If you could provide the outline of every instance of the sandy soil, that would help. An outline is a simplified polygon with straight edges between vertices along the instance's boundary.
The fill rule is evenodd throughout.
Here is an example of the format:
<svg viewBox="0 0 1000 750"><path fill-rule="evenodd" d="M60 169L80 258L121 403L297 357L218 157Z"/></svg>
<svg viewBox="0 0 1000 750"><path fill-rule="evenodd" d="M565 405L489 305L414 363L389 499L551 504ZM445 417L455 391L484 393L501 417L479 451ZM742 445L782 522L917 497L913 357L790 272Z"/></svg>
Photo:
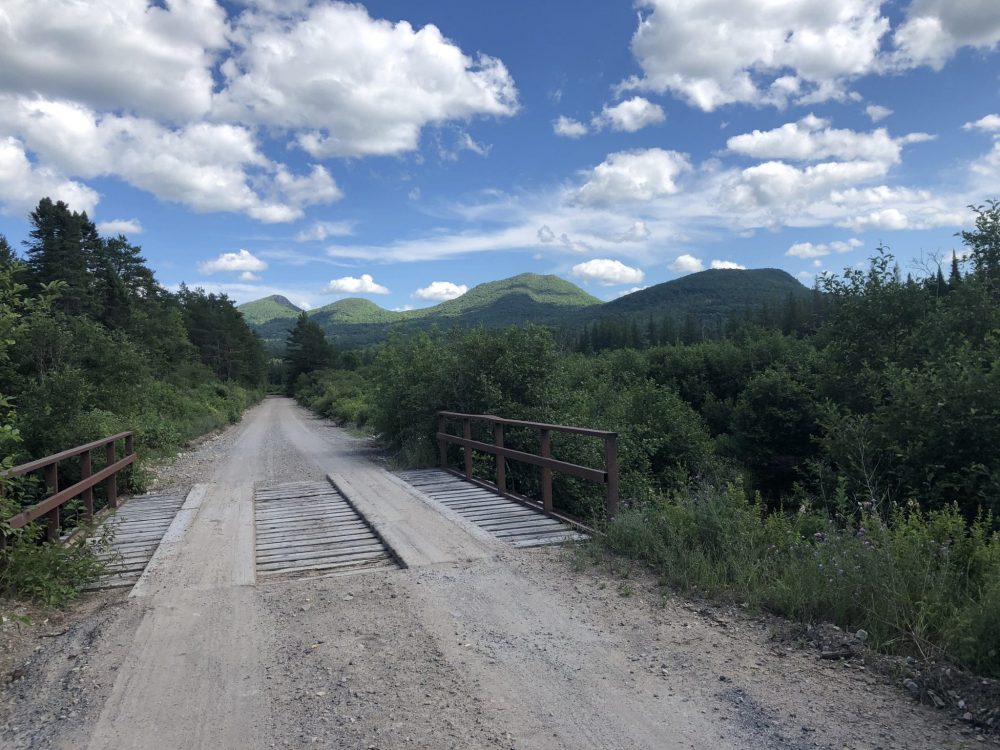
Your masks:
<svg viewBox="0 0 1000 750"><path fill-rule="evenodd" d="M253 482L316 479L371 450L363 442L281 399L267 399L233 429L201 445L158 473L160 486L181 487L203 481L209 489L180 551L141 598L106 593L87 598L58 622L5 686L0 704L0 747L9 748L630 748L908 748L983 747L993 742L910 700L901 689L866 671L862 662L819 661L815 653L773 639L773 622L734 610L708 609L658 589L654 581L636 573L626 582L603 568L578 568L570 551L503 549L477 561L355 575L246 582L246 519Z"/></svg>

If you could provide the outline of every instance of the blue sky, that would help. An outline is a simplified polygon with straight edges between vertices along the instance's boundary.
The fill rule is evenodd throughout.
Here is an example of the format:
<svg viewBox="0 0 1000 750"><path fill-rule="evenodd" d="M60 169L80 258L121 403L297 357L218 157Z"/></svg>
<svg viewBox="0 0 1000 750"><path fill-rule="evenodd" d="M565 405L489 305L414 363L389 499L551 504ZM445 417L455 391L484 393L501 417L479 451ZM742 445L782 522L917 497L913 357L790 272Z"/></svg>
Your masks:
<svg viewBox="0 0 1000 750"><path fill-rule="evenodd" d="M780 267L811 284L816 274L863 262L881 242L893 249L904 266L929 267L957 247L954 235L972 221L967 205L1000 196L1000 4L994 0L794 0L642 0L638 2L469 3L452 1L343 3L104 0L5 0L0 11L0 232L16 243L27 236L26 215L44 194L88 212L106 233L124 232L143 249L161 282L224 291L240 302L278 292L307 307L361 294L390 309L433 304L482 282L528 271L559 274L604 299L712 266Z"/></svg>

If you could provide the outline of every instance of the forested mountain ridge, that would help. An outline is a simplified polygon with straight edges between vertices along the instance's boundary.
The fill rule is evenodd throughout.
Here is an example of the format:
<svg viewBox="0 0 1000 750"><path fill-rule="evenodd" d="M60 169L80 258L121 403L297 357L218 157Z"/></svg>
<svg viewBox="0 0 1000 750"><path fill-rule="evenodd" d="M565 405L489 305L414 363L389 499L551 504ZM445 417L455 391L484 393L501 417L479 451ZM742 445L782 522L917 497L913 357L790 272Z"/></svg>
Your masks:
<svg viewBox="0 0 1000 750"><path fill-rule="evenodd" d="M293 318L301 312L301 308L297 306L285 297L281 295L271 295L264 298L240 305L239 309L248 324L259 325L269 322L274 319Z"/></svg>
<svg viewBox="0 0 1000 750"><path fill-rule="evenodd" d="M383 338L393 331L405 332L426 329L433 325L469 327L480 324L493 327L529 322L570 330L579 329L594 321L615 317L642 321L672 319L679 327L687 317L711 325L731 316L758 312L765 305L781 306L790 298L805 300L813 293L787 273L777 269L713 270L693 274L628 294L606 303L558 276L527 273L477 286L457 298L424 309L400 312L387 310L368 300L357 298L344 299L308 312L309 317L341 346L368 344ZM298 312L289 308L285 314L262 321L256 320L261 304L274 297L239 305L250 324L269 343L279 346L295 322Z"/></svg>
<svg viewBox="0 0 1000 750"><path fill-rule="evenodd" d="M385 310L369 300L357 298L343 299L308 312L309 318L342 346L372 343L394 331L407 332L426 329L434 325L450 326L456 324L463 326L482 324L492 327L500 327L527 322L556 324L566 319L568 313L600 305L600 300L557 276L526 273L512 277L478 285L459 297L420 310L402 311ZM248 317L248 321L267 343L281 345L299 315L290 311L286 317L275 318L264 324L256 324ZM239 306L241 311L248 307L252 310L259 304L259 300Z"/></svg>

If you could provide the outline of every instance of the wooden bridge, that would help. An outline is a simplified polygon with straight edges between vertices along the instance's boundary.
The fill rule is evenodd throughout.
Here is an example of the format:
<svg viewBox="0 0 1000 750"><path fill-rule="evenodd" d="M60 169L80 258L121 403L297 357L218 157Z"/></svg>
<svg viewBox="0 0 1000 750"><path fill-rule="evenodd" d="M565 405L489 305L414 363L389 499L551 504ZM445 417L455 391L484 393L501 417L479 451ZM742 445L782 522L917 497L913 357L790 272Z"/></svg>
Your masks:
<svg viewBox="0 0 1000 750"><path fill-rule="evenodd" d="M553 473L563 473L605 486L605 515L614 515L618 504L617 446L615 433L482 415L440 412L438 432L440 467L390 473L371 464L356 463L350 471L330 471L324 480L256 483L251 489L253 553L252 580L308 575L347 574L382 568L402 568L448 560L482 556L482 541L517 548L554 544L583 539L589 531L588 521L559 510L553 500ZM185 492L139 495L120 502L120 493L136 457L133 433L125 432L9 469L7 478L43 476L46 496L6 521L13 532L35 521L43 521L48 542L93 544L108 571L94 587L132 587L141 594L149 586L148 579L175 557L208 489L202 483ZM556 434L598 439L605 466L596 469L553 457L551 435ZM508 480L515 465L539 468L540 499L533 499L513 490ZM505 429L537 434L537 453L525 449L523 435L516 449L505 443ZM441 546L441 521L464 532ZM492 477L477 477L473 467L480 458L491 461ZM491 434L492 442L475 439L473 429ZM448 431L454 422L462 426L461 436ZM94 472L95 451L104 465ZM454 453L462 470L451 467ZM117 444L124 444L124 456L117 455ZM428 521L428 508L439 518ZM70 483L60 490L64 475Z"/></svg>

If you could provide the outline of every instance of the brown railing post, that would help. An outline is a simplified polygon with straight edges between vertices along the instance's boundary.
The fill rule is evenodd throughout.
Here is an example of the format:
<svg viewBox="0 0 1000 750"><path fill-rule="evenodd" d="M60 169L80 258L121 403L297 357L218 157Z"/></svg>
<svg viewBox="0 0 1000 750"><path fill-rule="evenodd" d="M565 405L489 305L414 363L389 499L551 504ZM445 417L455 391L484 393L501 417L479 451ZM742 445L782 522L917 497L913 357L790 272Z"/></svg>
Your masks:
<svg viewBox="0 0 1000 750"><path fill-rule="evenodd" d="M495 456L496 460L496 481L497 487L501 495L506 495L506 478L505 474L506 464L504 456L498 452ZM502 449L504 446L504 429L502 423L494 423L494 440L497 447Z"/></svg>
<svg viewBox="0 0 1000 750"><path fill-rule="evenodd" d="M442 468L447 468L447 444L445 440L442 436L446 431L447 421L445 415L439 415L438 420L438 441L439 463Z"/></svg>
<svg viewBox="0 0 1000 750"><path fill-rule="evenodd" d="M58 537L60 522L59 506L46 513L47 528L46 533L47 540L51 542ZM47 490L50 496L58 493L58 463L53 463L46 467L44 477Z"/></svg>
<svg viewBox="0 0 1000 750"><path fill-rule="evenodd" d="M607 475L606 500L606 508L608 520L612 520L617 515L619 503L619 483L617 449L617 434L610 434L605 437L605 463Z"/></svg>
<svg viewBox="0 0 1000 750"><path fill-rule="evenodd" d="M472 449L469 445L463 446L464 456L464 468L466 477L471 480L473 473ZM463 421L463 437L467 440L471 440L471 420L466 417Z"/></svg>
<svg viewBox="0 0 1000 750"><path fill-rule="evenodd" d="M552 468L542 467L542 496L543 508L545 512L552 512L553 507L552 492ZM549 429L541 429L540 433L540 455L546 459L551 458L551 433Z"/></svg>
<svg viewBox="0 0 1000 750"><path fill-rule="evenodd" d="M117 475L113 475L106 480L106 490L108 507L114 508L118 508L117 491ZM106 465L110 466L116 462L116 443L112 440L106 446Z"/></svg>
<svg viewBox="0 0 1000 750"><path fill-rule="evenodd" d="M92 487L87 487L81 494L82 499L84 506L85 518L88 525L92 523L94 514L93 497L93 491ZM92 473L92 451L88 450L81 455L81 481L90 477Z"/></svg>

